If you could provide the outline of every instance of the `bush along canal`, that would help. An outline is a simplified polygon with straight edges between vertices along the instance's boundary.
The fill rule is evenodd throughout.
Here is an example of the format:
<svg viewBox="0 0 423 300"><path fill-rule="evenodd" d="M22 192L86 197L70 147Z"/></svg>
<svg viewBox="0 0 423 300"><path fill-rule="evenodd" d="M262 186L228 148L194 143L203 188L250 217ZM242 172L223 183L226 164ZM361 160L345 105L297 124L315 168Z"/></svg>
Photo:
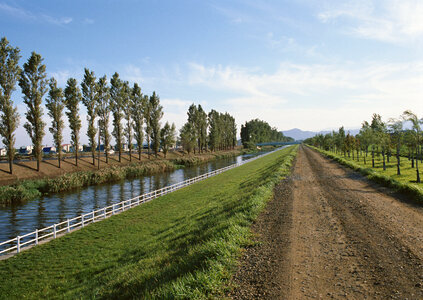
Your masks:
<svg viewBox="0 0 423 300"><path fill-rule="evenodd" d="M171 171L156 174L135 179L127 179L116 183L90 186L69 192L59 193L49 196L42 197L26 203L9 205L5 207L0 207L0 243L34 231L34 230L44 228L76 217L122 201L127 200L160 188L174 184L251 158L265 153L264 151L252 154L247 154L236 157L229 157L217 159L204 164L189 166ZM0 252L2 248L0 245Z"/></svg>
<svg viewBox="0 0 423 300"><path fill-rule="evenodd" d="M0 295L8 299L27 298L31 299L48 298L83 298L198 299L225 297L225 289L233 271L241 248L251 243L250 226L271 197L274 185L288 174L298 146L291 146L172 193L97 223L50 242L25 251L9 259L0 261L0 275L2 279Z"/></svg>

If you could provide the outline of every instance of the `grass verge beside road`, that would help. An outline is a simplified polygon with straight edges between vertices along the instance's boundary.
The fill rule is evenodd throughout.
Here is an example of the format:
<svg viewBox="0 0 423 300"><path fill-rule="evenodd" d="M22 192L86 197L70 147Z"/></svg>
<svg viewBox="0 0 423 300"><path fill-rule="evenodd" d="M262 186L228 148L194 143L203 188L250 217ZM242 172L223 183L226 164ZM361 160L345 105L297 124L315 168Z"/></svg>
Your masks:
<svg viewBox="0 0 423 300"><path fill-rule="evenodd" d="M80 230L45 244L37 246L0 263L0 295L6 299L38 298L106 298L123 299L130 298L153 299L202 299L223 297L241 248L251 243L250 225L271 198L274 185L288 174L298 146L292 146L175 192L100 222L92 224Z"/></svg>
<svg viewBox="0 0 423 300"><path fill-rule="evenodd" d="M353 161L352 157L344 157L344 155L340 155L330 151L326 151L309 145L309 147L342 164L359 172L371 180L393 189L396 191L409 195L415 202L423 204L423 184L416 183L416 169L411 167L411 163L407 158L401 157L401 175L397 175L397 162L396 157L390 157L390 163L386 162L386 172L383 169L382 157L375 156L375 168L371 168L371 157L369 154L366 159L366 164L364 164L363 157L361 156L359 161L357 161L357 156Z"/></svg>

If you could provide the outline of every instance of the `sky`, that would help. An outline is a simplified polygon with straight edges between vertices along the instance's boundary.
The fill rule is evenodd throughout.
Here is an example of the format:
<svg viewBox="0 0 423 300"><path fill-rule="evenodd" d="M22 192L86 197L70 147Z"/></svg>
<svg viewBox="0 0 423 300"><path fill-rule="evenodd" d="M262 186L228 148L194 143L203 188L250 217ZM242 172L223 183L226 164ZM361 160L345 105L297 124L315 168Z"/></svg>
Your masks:
<svg viewBox="0 0 423 300"><path fill-rule="evenodd" d="M42 55L49 77L55 77L63 89L69 76L81 82L84 67L94 71L97 77L118 72L121 78L140 85L144 94L158 93L164 108L163 122L174 122L179 129L187 119L186 111L191 103L201 104L206 111L213 109L233 115L238 126L254 118L262 119L280 130L295 128L316 131L338 128L359 128L364 120L370 120L373 113L378 113L386 120L399 117L404 110L409 109L423 117L423 0L285 0L269 1L241 0L237 1L197 0L142 1L128 0L65 1L61 0L17 1L0 0L0 37L6 37L12 46L21 48L21 66L34 51ZM19 86L12 95L21 116L16 145L30 144L30 140L24 129L26 107L23 103ZM81 104L82 129L81 140L86 144L86 111ZM45 144L51 145L52 138L46 127ZM44 109L47 128L50 122ZM66 127L65 139L71 139Z"/></svg>

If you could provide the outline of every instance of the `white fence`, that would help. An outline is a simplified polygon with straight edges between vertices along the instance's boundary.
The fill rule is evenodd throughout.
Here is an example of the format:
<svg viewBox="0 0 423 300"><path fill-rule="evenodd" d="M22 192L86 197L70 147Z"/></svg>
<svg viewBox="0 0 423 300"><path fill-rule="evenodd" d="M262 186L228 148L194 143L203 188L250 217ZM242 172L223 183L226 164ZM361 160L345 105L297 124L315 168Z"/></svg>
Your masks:
<svg viewBox="0 0 423 300"><path fill-rule="evenodd" d="M161 188L131 199L122 201L118 203L99 209L53 225L40 229L34 231L0 243L0 255L12 252L19 253L23 248L38 245L41 241L55 238L59 235L62 235L74 230L84 227L91 223L102 220L113 215L124 211L161 196L172 192L192 184L216 175L254 160L279 150L283 148L278 148L278 149L250 159L204 174L175 184Z"/></svg>

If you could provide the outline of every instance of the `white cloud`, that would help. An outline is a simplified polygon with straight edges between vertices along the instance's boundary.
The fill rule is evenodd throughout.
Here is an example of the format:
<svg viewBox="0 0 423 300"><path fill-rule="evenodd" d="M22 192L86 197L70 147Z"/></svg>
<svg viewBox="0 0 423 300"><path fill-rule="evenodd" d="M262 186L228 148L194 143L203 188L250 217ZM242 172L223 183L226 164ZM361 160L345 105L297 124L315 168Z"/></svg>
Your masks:
<svg viewBox="0 0 423 300"><path fill-rule="evenodd" d="M0 3L0 10L14 17L34 22L39 21L48 23L56 25L65 25L69 24L74 20L70 17L59 17L59 18L45 14L41 13L34 13L24 9L16 6L12 6L4 3Z"/></svg>
<svg viewBox="0 0 423 300"><path fill-rule="evenodd" d="M222 111L227 110L235 115L238 124L257 117L266 120L272 125L282 129L288 129L292 127L299 127L303 129L315 130L344 125L348 127L358 127L364 119L368 119L374 112L379 113L386 118L399 116L405 109L411 109L419 115L423 115L423 105L420 98L423 93L423 62L388 64L370 62L358 65L352 63L338 64L323 64L308 65L283 63L272 73L264 73L260 71L220 65L208 67L200 64L191 63L188 81L191 86L203 86L218 94L224 94L223 99L215 109Z"/></svg>
<svg viewBox="0 0 423 300"><path fill-rule="evenodd" d="M337 20L342 20L341 24L337 24L346 29L348 33L359 37L393 43L401 43L413 41L423 37L423 2L419 0L355 0L342 3L338 1L328 3L328 8L318 14L319 20L325 23L337 22Z"/></svg>

